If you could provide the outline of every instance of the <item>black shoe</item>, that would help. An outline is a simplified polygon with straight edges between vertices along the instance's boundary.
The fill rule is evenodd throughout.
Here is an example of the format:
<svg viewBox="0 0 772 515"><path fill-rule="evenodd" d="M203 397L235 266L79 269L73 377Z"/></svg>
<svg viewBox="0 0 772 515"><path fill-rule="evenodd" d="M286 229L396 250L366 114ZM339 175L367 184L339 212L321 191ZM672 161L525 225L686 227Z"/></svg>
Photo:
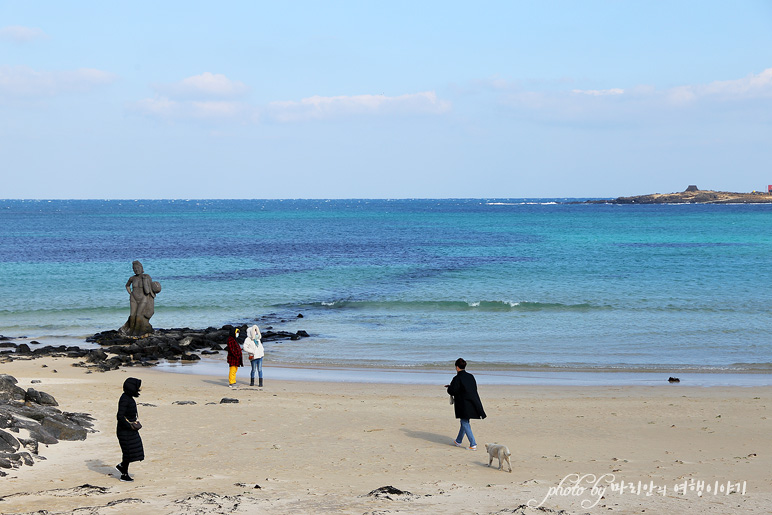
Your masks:
<svg viewBox="0 0 772 515"><path fill-rule="evenodd" d="M114 467L123 475L127 474L126 473L123 467L122 468L122 464L118 464Z"/></svg>
<svg viewBox="0 0 772 515"><path fill-rule="evenodd" d="M122 474L120 478L120 481L127 482L133 482L134 480L127 474Z"/></svg>
<svg viewBox="0 0 772 515"><path fill-rule="evenodd" d="M250 384L250 386L254 386L254 379L251 379Z"/></svg>
<svg viewBox="0 0 772 515"><path fill-rule="evenodd" d="M259 378L259 385L257 386L262 387L263 387L263 379L261 378Z"/></svg>

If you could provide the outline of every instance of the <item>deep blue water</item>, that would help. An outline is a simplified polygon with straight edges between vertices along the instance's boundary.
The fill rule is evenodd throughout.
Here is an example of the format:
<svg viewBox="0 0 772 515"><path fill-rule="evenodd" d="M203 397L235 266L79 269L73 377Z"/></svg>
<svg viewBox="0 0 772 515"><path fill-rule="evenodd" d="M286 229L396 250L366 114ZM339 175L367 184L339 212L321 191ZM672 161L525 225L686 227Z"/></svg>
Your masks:
<svg viewBox="0 0 772 515"><path fill-rule="evenodd" d="M772 370L772 205L595 205L559 203L565 199L467 200L393 200L0 201L0 335L33 337L45 343L83 337L122 325L128 314L128 296L124 288L135 258L163 289L156 299L155 327L203 327L253 320L271 313L287 320L284 330L306 329L312 338L268 345L267 356L272 362L443 368L461 355L479 367L656 370Z"/></svg>

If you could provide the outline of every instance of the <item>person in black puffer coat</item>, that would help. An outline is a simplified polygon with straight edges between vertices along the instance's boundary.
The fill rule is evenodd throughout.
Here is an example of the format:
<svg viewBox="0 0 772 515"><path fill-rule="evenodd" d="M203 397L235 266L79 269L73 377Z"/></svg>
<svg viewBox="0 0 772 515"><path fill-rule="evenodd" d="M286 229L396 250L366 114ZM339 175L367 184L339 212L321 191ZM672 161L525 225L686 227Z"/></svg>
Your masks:
<svg viewBox="0 0 772 515"><path fill-rule="evenodd" d="M128 472L130 462L144 460L144 450L142 441L138 430L134 429L128 421L138 421L137 405L133 397L138 397L141 386L141 380L131 377L126 379L123 385L123 393L119 399L117 415L117 427L116 432L122 453L122 462L115 467L121 474L120 481L133 481Z"/></svg>

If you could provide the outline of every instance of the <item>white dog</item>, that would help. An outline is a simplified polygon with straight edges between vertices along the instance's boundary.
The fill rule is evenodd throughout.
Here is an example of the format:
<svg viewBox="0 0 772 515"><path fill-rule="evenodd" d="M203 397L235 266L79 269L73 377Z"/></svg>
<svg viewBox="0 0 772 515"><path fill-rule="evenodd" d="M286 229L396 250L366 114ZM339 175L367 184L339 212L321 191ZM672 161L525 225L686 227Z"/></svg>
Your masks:
<svg viewBox="0 0 772 515"><path fill-rule="evenodd" d="M502 470L503 463L505 460L508 465L510 474L512 470L510 459L511 454L507 446L493 443L495 444L485 444L485 448L489 455L489 462L488 466L490 467L494 457L497 457L499 461L499 465L498 469Z"/></svg>

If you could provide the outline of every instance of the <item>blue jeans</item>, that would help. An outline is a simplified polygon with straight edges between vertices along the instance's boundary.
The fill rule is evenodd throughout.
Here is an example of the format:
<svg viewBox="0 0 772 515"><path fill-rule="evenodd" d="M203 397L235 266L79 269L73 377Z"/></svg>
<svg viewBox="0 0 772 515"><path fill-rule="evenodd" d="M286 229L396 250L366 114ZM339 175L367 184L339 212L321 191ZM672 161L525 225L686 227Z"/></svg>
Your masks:
<svg viewBox="0 0 772 515"><path fill-rule="evenodd" d="M262 363L263 357L250 360L251 366L251 372L250 376L253 382L254 381L256 368L258 372L258 377L262 379L263 378L262 367Z"/></svg>
<svg viewBox="0 0 772 515"><path fill-rule="evenodd" d="M476 442L473 434L471 428L469 419L460 419L460 430L456 440L457 443L462 443L465 434L469 440L470 446L476 446Z"/></svg>

